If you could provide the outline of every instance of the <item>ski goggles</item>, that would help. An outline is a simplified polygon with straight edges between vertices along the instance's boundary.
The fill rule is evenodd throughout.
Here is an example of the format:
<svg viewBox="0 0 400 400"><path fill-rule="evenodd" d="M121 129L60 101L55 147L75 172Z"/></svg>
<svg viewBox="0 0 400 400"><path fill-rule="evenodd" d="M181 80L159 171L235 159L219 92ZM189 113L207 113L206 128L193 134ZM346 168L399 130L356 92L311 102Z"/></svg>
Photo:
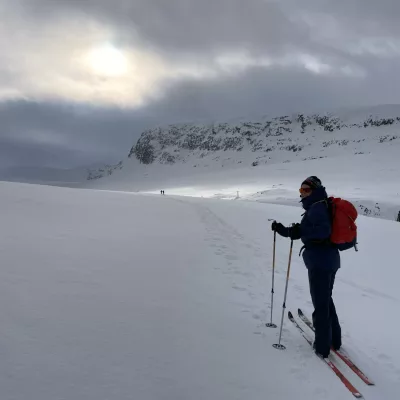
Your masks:
<svg viewBox="0 0 400 400"><path fill-rule="evenodd" d="M299 191L301 194L307 194L312 192L312 188L300 188Z"/></svg>

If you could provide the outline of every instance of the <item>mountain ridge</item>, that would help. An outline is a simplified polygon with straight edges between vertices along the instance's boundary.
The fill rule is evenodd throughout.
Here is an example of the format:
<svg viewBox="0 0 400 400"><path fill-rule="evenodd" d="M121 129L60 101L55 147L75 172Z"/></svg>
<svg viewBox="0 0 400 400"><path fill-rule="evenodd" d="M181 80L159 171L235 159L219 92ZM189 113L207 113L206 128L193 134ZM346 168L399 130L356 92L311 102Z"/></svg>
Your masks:
<svg viewBox="0 0 400 400"><path fill-rule="evenodd" d="M340 115L331 112L307 114L300 113L272 117L264 117L259 120L244 120L233 123L225 122L215 122L207 124L191 123L172 124L145 130L129 151L127 159L137 159L140 164L149 165L159 164L163 165L186 164L191 163L193 167L205 167L218 164L222 167L235 164L256 166L261 164L282 163L300 160L304 161L346 154L358 155L371 152L371 144L377 145L397 141L400 137L398 126L400 122L400 106L379 106L372 109L364 108L344 112ZM124 168L124 159L115 165L108 165L100 170L90 170L88 179L100 179Z"/></svg>

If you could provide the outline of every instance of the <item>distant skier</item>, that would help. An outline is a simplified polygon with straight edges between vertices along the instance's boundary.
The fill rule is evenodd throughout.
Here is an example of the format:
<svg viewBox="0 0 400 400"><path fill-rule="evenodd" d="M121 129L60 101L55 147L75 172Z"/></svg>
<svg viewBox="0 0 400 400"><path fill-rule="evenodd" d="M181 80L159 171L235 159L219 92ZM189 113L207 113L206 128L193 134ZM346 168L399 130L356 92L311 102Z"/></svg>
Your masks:
<svg viewBox="0 0 400 400"><path fill-rule="evenodd" d="M308 274L311 297L314 308L313 317L313 322L315 329L315 337L314 348L316 353L323 357L328 357L331 346L337 351L341 346L341 328L332 297L332 292L336 273L340 267L340 258L339 251L330 241L331 229L331 219L327 201L328 197L325 189L322 185L321 180L315 176L311 176L301 183L300 195L305 213L301 222L289 227L285 227L276 221L272 222L272 230L284 237L289 237L294 240L301 239L304 244L303 249L303 259L308 270Z"/></svg>

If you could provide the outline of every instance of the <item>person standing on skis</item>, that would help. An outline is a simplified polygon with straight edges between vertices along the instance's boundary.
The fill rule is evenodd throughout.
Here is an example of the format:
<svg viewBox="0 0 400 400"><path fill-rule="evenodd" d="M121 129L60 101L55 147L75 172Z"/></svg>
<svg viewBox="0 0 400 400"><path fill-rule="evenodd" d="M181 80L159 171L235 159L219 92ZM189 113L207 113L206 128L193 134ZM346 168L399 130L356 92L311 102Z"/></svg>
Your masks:
<svg viewBox="0 0 400 400"><path fill-rule="evenodd" d="M304 262L308 270L310 292L314 309L312 316L315 332L314 350L319 355L325 358L330 354L331 347L337 350L341 348L341 329L332 296L335 276L340 266L340 258L339 251L330 241L332 227L330 211L328 205L328 195L320 179L315 176L312 176L303 181L300 190L301 201L305 211L302 221L290 227L286 227L276 221L272 222L272 230L284 237L289 237L293 240L301 239L304 245L302 249Z"/></svg>

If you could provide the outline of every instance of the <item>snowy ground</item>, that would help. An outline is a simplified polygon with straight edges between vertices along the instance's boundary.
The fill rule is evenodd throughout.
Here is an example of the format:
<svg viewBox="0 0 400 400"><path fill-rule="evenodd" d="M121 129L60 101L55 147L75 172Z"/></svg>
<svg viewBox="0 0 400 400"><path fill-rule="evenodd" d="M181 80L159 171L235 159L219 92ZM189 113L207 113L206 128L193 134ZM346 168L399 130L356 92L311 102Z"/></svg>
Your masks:
<svg viewBox="0 0 400 400"><path fill-rule="evenodd" d="M91 175L104 177L77 185L81 187L157 194L164 189L167 194L222 199L235 199L238 193L241 200L298 206L298 189L302 181L309 175L319 176L331 194L348 198L354 202L361 215L396 220L400 210L400 191L396 183L400 172L399 154L400 150L400 110L399 105L382 105L382 106L332 111L324 124L316 115L305 116L306 127L301 124L298 115L273 118L249 119L253 122L214 124L210 135L211 125L200 125L186 124L155 129L145 132L142 137L142 145L151 144L147 151L153 155L154 161L148 165L141 164L135 156L125 158L115 169L106 168ZM206 136L207 142L199 145Z"/></svg>
<svg viewBox="0 0 400 400"><path fill-rule="evenodd" d="M397 147L388 145L384 148L375 148L372 154L339 156L323 159L245 167L225 168L217 167L206 170L193 169L188 166L178 164L173 166L157 165L144 166L133 160L127 160L131 164L109 177L86 183L83 187L110 190L117 190L158 194L162 188L168 194L184 196L225 199L236 199L238 191L240 200L263 202L296 206L299 207L299 194L298 189L302 181L309 175L318 175L328 190L329 194L349 199L357 206L360 214L392 220L396 220L400 207L400 189L396 183L400 173L399 152Z"/></svg>
<svg viewBox="0 0 400 400"><path fill-rule="evenodd" d="M181 400L349 399L353 398L335 375L313 354L305 341L285 318L283 342L288 348L283 352L273 349L278 332L264 327L269 318L272 236L268 219L274 218L286 223L300 220L300 208L253 202L225 202L207 199L59 188L6 183L0 183L0 258L0 298L1 400L132 400ZM400 225L394 222L361 217L359 221L360 252L344 252L335 290L335 298L344 333L344 346L360 366L376 383L376 387L367 387L356 378L351 379L367 400L395 399L400 389L400 358L398 311L399 303L397 249L400 237ZM299 306L310 313L311 306L305 267L297 255L300 246L296 243L290 280L287 307L294 310ZM289 242L279 239L278 246L274 321L279 324L289 246Z"/></svg>

